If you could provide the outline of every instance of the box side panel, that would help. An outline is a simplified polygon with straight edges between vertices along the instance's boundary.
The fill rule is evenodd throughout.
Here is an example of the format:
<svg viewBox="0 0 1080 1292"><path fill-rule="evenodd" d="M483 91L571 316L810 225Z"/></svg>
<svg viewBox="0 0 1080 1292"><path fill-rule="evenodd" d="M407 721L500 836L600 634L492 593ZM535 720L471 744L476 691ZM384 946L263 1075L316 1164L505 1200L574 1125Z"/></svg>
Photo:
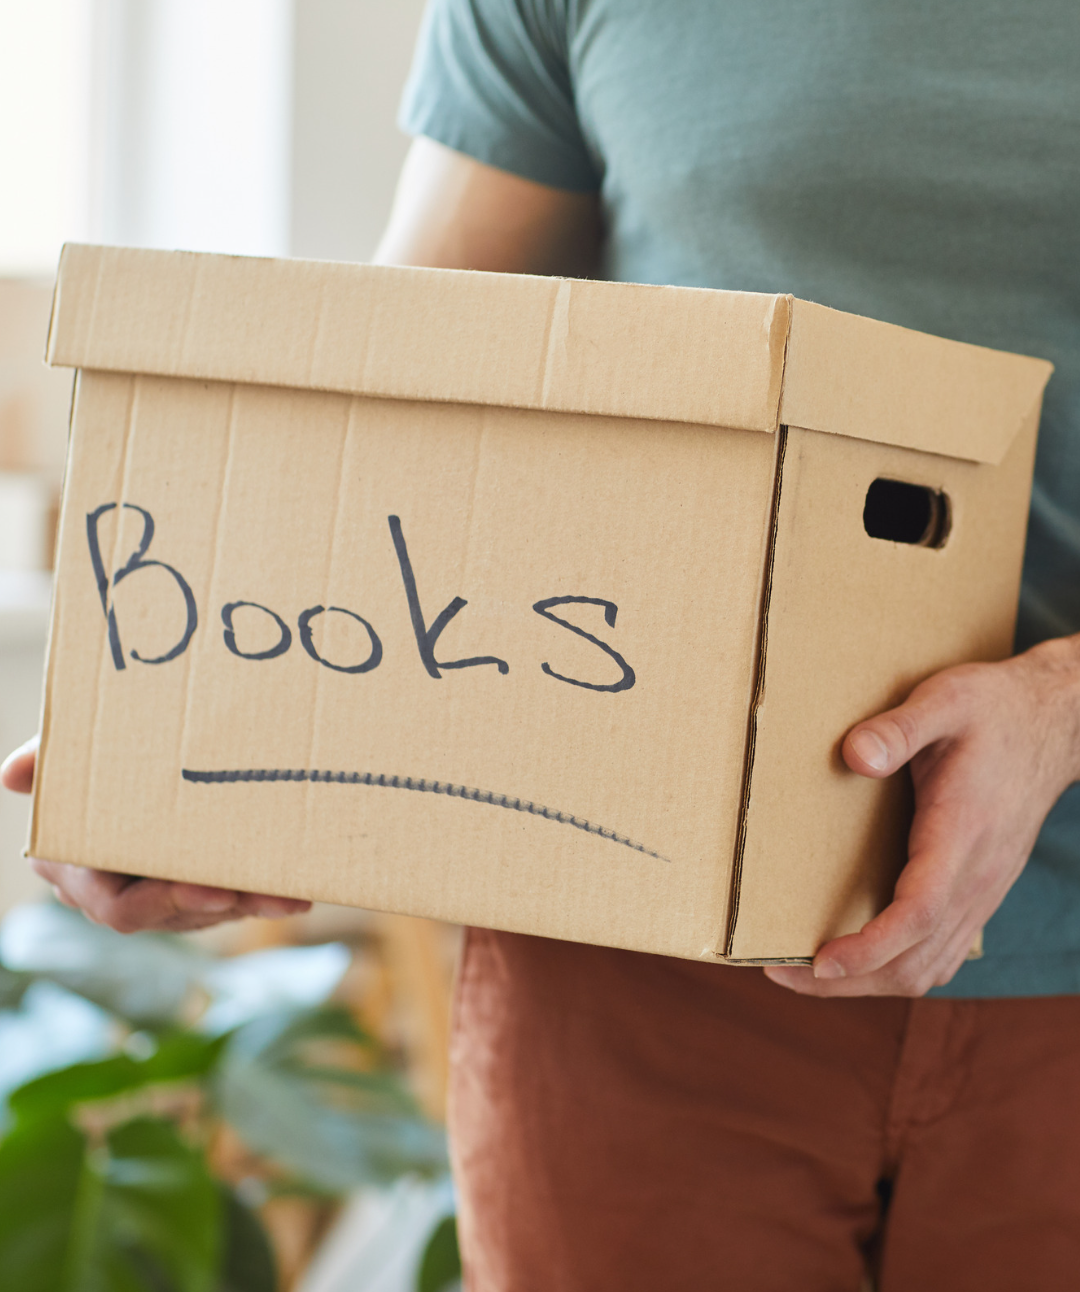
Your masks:
<svg viewBox="0 0 1080 1292"><path fill-rule="evenodd" d="M688 422L773 432L776 426L791 303L785 296L406 267L337 264L76 245L64 248L48 351L49 363L92 369L247 382L414 399L451 401Z"/></svg>
<svg viewBox="0 0 1080 1292"><path fill-rule="evenodd" d="M54 642L57 636L57 624L59 616L57 586L54 577L47 634L42 688L39 711L39 747L36 759L32 793L31 809L24 855L28 857L37 857L39 803L42 797L42 788L46 780L45 765L47 759L51 721L50 684L55 658ZM55 538L54 567L58 568L61 550L64 544L65 499L67 495L71 473L71 456L82 398L82 373L76 372L74 376L69 415L65 465L60 496Z"/></svg>
<svg viewBox="0 0 1080 1292"><path fill-rule="evenodd" d="M754 433L103 374L83 374L60 556L49 721L35 845L40 856L107 868L210 882L694 957L716 950L727 916L776 439ZM95 561L107 581L104 604L94 574Z"/></svg>
<svg viewBox="0 0 1080 1292"><path fill-rule="evenodd" d="M901 701L918 681L941 668L964 661L998 659L1011 653L1037 424L1037 409L1000 467L979 465L792 429L789 433L778 522L763 690L760 704L737 915L727 951L736 959L811 956L828 938L858 929L887 902L904 855L909 791L906 772L879 783L848 772L838 753L844 734L856 722ZM868 488L878 477L914 483L948 495L952 527L940 549L870 538L863 526L863 510Z"/></svg>

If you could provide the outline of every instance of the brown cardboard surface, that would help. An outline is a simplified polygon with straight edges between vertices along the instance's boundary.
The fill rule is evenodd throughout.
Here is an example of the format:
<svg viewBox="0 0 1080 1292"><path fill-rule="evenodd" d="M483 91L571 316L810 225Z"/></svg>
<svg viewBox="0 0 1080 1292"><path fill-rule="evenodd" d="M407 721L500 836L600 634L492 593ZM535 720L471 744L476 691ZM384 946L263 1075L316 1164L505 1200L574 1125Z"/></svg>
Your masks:
<svg viewBox="0 0 1080 1292"><path fill-rule="evenodd" d="M278 260L70 245L63 252L48 353L49 363L80 368L227 380L403 398L463 402L678 421L774 432L790 313L790 297L458 271Z"/></svg>
<svg viewBox="0 0 1080 1292"><path fill-rule="evenodd" d="M262 259L71 244L64 249L47 356L52 365L279 385L401 398L464 402L666 420L773 432L779 422L979 461L998 462L1041 394L1051 369L1047 362L945 340L783 296L443 270Z"/></svg>
<svg viewBox="0 0 1080 1292"><path fill-rule="evenodd" d="M50 336L50 361L80 365L63 511L31 852L54 860L315 898L670 954L743 960L808 956L830 934L857 926L885 902L903 848L903 782L864 782L841 769L836 749L845 730L943 664L1005 654L1012 633L1039 399L1050 365L911 333L780 297L493 275L71 247L64 253ZM940 549L870 539L861 520L868 485L880 476L946 492L952 527Z"/></svg>
<svg viewBox="0 0 1080 1292"><path fill-rule="evenodd" d="M175 876L693 956L717 950L726 924L776 437L704 428L83 372L80 378L62 535L32 853L130 872ZM85 516L120 498L150 513L155 528L146 559L169 563L192 587L200 625L183 655L152 667L132 658L164 655L184 636L186 609L175 575L150 567L111 590L125 667L116 669L89 561ZM183 769L319 769L460 785L546 807L620 836L622 842L538 815L452 795L362 784L283 782L204 784L183 779ZM345 607L376 627L384 658L366 675L323 668L302 649L297 619L314 605ZM469 602L437 641L438 660L496 655L510 668L485 665L429 676L420 658L387 517L399 516L427 623L458 595ZM241 660L223 644L222 606L237 601L259 602L290 624L292 646L278 658ZM633 689L607 693L561 682L541 669L605 685L620 681L621 668L598 648L532 610L542 598L577 595L606 599L619 607L612 626L596 604L554 609L616 649L637 673ZM144 536L143 516L130 508L100 516L97 536L107 569L121 568ZM316 648L330 661L362 661L371 651L366 629L342 615L324 615ZM241 650L263 651L281 636L267 615L245 607L233 621Z"/></svg>
<svg viewBox="0 0 1080 1292"><path fill-rule="evenodd" d="M788 432L770 601L768 630L737 911L728 951L736 959L813 954L826 939L857 930L886 903L904 856L909 794L906 773L878 782L854 775L843 764L838 747L853 724L901 701L919 680L951 664L1005 657L1011 653L1037 421L1030 413L1025 427L998 469L793 429ZM862 528L862 509L868 487L878 477L906 480L946 492L952 511L949 539L938 549L871 539ZM888 615L873 613L884 601Z"/></svg>
<svg viewBox="0 0 1080 1292"><path fill-rule="evenodd" d="M800 301L794 301L780 421L789 425L987 463L999 463L1019 431L1039 405L1052 368L1046 361L951 341Z"/></svg>

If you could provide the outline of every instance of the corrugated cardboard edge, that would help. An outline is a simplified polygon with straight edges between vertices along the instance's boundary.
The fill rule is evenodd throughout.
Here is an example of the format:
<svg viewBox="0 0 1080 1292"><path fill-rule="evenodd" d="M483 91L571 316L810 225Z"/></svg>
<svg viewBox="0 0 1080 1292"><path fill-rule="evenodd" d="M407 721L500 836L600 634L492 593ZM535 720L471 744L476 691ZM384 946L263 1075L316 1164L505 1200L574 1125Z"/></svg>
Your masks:
<svg viewBox="0 0 1080 1292"><path fill-rule="evenodd" d="M984 463L999 464L1041 396L1054 367L1048 361L948 340L798 300L794 302L780 415L783 424Z"/></svg>
<svg viewBox="0 0 1080 1292"><path fill-rule="evenodd" d="M813 962L810 957L786 957L738 958L729 956L719 957L721 963L736 967L798 966L810 966Z"/></svg>
<svg viewBox="0 0 1080 1292"><path fill-rule="evenodd" d="M792 301L788 296L487 273L68 245L62 254L46 360L52 365L319 390L403 399L454 402L702 424L766 432L775 432Z"/></svg>
<svg viewBox="0 0 1080 1292"><path fill-rule="evenodd" d="M741 879L751 796L758 718L764 695L768 641L769 612L773 582L775 555L787 436L787 428L781 425L778 437L768 540L759 614L758 643L753 696L750 704L738 832L732 868L731 893L727 925L715 957L729 959L738 916Z"/></svg>
<svg viewBox="0 0 1080 1292"><path fill-rule="evenodd" d="M52 688L51 679L54 662L53 644L57 620L61 612L60 586L54 575L46 636L38 726L39 742L36 765L40 766L48 740L51 711ZM64 499L68 488L71 436L79 394L79 378L77 372L73 385L68 417L68 455L65 462L54 547L59 553L65 514ZM26 843L22 855L27 858L34 857L38 830L39 788L40 778L35 776L32 790L31 809L27 825ZM53 314L56 306L54 289Z"/></svg>
<svg viewBox="0 0 1080 1292"><path fill-rule="evenodd" d="M717 947L706 949L701 958L733 965L758 966L769 964L801 964L810 962L800 959L739 959L731 955L738 915L743 863L748 825L759 712L764 696L768 641L769 612L772 592L787 433L787 425L778 425L768 539L765 553L758 618L758 634L753 693L749 707L739 821L732 867L728 917ZM781 385L779 403L782 408L787 375L787 365L790 343L790 328L781 365ZM790 298L793 307L799 302Z"/></svg>

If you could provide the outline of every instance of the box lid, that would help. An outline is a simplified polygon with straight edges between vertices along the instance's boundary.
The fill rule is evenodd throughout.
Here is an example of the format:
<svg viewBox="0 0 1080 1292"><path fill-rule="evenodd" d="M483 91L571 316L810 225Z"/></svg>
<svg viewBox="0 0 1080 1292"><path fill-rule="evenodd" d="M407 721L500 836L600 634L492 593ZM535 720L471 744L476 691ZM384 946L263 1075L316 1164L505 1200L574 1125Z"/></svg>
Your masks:
<svg viewBox="0 0 1080 1292"><path fill-rule="evenodd" d="M999 464L1039 400L1054 367L1046 361L945 339L794 299L779 420L787 425L985 463Z"/></svg>
<svg viewBox="0 0 1080 1292"><path fill-rule="evenodd" d="M396 398L483 404L692 423L771 433L781 423L983 462L999 462L1049 379L1049 363L942 339L824 308L787 296L460 271L237 257L69 244L62 253L47 354L52 365L333 391Z"/></svg>

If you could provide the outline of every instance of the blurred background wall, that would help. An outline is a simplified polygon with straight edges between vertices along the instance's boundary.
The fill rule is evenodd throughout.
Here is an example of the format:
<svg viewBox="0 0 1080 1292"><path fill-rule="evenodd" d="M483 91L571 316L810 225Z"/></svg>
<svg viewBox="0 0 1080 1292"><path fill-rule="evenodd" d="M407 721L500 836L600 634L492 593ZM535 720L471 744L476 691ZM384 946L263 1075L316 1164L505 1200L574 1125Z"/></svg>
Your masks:
<svg viewBox="0 0 1080 1292"><path fill-rule="evenodd" d="M262 255L364 260L371 255L385 220L407 141L396 129L395 113L422 10L422 0L0 0L0 746L5 752L35 730L50 584L48 571L71 391L71 375L41 366L53 275L61 244L75 240ZM4 793L0 798L0 913L35 890L20 854L26 830L26 802Z"/></svg>
<svg viewBox="0 0 1080 1292"><path fill-rule="evenodd" d="M72 239L253 254L362 259L370 255L384 221L406 143L393 122L422 10L422 0L32 0L0 0L0 244L0 275L51 276L61 242Z"/></svg>

